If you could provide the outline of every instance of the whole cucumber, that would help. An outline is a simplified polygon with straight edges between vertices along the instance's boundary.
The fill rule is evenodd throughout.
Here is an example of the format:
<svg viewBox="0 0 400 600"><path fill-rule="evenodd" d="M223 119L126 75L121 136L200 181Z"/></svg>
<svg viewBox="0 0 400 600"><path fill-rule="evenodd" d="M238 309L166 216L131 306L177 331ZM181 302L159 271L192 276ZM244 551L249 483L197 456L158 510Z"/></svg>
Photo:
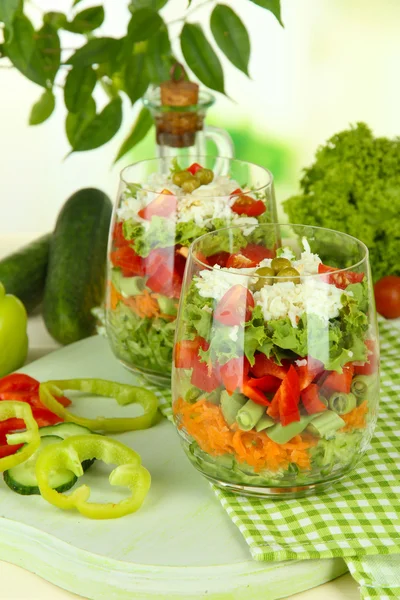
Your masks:
<svg viewBox="0 0 400 600"><path fill-rule="evenodd" d="M51 234L47 234L16 251L0 261L0 281L4 286L7 293L17 296L24 305L28 313L33 311L42 301L44 292Z"/></svg>
<svg viewBox="0 0 400 600"><path fill-rule="evenodd" d="M90 312L92 308L102 303L105 289L107 247L112 208L110 199L101 190L88 188L77 191L67 200L58 217L51 241L43 307L43 315L46 326L53 338L64 345L72 343L92 335L95 331L95 319Z"/></svg>

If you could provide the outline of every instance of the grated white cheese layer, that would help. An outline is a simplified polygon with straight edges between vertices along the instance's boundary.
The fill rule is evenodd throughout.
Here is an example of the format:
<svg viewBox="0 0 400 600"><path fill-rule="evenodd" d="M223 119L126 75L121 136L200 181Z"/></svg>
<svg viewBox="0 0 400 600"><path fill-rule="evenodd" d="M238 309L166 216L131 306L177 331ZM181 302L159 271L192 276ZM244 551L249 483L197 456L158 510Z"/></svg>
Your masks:
<svg viewBox="0 0 400 600"><path fill-rule="evenodd" d="M247 288L254 269L221 269L220 265L215 265L212 270L208 270L208 269L200 271L199 276L195 278L195 283L201 297L208 298L212 298L217 301L219 301L229 289L235 285L242 285Z"/></svg>

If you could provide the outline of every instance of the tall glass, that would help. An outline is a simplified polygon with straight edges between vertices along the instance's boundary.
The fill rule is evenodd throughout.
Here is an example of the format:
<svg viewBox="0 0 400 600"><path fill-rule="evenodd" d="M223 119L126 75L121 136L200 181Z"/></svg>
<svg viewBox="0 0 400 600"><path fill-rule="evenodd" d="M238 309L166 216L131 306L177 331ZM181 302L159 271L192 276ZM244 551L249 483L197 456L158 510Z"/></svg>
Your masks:
<svg viewBox="0 0 400 600"><path fill-rule="evenodd" d="M352 470L366 450L376 424L379 393L379 353L376 317L367 247L349 235L326 229L296 225L262 224L244 232L244 227L232 227L204 235L192 244L188 258L176 329L172 391L174 416L183 447L192 464L214 483L235 492L258 496L278 495L287 497L310 493L339 479ZM269 255L250 268L228 268L254 242ZM226 257L225 265L213 264L216 253Z"/></svg>
<svg viewBox="0 0 400 600"><path fill-rule="evenodd" d="M272 175L266 169L250 163L224 158L204 157L200 159L202 168L197 164L193 165L190 157L180 157L178 162L169 158L145 160L122 170L120 186L113 216L109 245L108 284L106 320L107 334L114 354L129 369L140 372L156 381L169 383L172 365L172 355L176 316L186 260L190 244L200 235L235 223L245 225L244 244L246 240L246 231L258 223L276 221L276 214ZM254 245L241 260L252 265L252 257L259 249Z"/></svg>

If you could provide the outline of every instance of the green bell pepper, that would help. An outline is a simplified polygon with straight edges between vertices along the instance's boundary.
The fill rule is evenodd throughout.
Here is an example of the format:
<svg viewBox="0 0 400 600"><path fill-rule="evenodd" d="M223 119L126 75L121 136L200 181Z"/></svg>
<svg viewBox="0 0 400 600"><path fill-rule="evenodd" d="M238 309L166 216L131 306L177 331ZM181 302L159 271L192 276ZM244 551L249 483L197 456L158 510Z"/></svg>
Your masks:
<svg viewBox="0 0 400 600"><path fill-rule="evenodd" d="M105 519L118 518L137 511L142 504L149 490L151 482L150 474L141 464L141 458L135 451L118 441L99 435L92 434L71 437L62 442L46 447L38 458L36 466L36 475L40 492L43 498L51 504L64 510L76 509L84 516L94 519ZM130 497L116 504L112 503L89 503L90 489L86 484L81 486L67 496L54 490L49 484L49 475L67 469L71 471L78 477L83 475L82 462L94 458L101 460L107 464L115 464L119 465L109 474L109 481L111 485L128 487L133 493Z"/></svg>
<svg viewBox="0 0 400 600"><path fill-rule="evenodd" d="M0 378L21 367L25 360L28 349L27 324L27 314L24 306L20 300L15 296L6 294L4 286L0 283Z"/></svg>
<svg viewBox="0 0 400 600"><path fill-rule="evenodd" d="M66 380L49 381L41 384L39 388L40 401L51 411L67 422L73 422L95 431L111 432L115 433L149 428L155 423L158 407L158 403L156 395L144 388L98 379L74 379ZM113 398L122 406L137 403L143 407L144 414L136 417L109 418L101 417L93 419L81 417L72 413L57 400L56 396L63 396L63 390L76 390L97 395Z"/></svg>

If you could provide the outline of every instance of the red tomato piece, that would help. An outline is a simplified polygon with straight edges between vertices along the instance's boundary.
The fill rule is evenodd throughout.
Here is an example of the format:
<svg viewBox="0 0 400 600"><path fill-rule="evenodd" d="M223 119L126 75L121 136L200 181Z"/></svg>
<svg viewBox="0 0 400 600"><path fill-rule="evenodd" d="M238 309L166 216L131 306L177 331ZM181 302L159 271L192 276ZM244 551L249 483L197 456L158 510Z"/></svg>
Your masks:
<svg viewBox="0 0 400 600"><path fill-rule="evenodd" d="M246 382L248 386L252 387L265 392L275 393L279 387L281 383L281 379L272 375L266 375L260 378L249 378L247 382Z"/></svg>
<svg viewBox="0 0 400 600"><path fill-rule="evenodd" d="M260 378L266 375L272 375L280 379L285 379L288 369L288 367L284 365L278 365L273 361L261 353L255 353L255 364L251 368L251 372L256 378Z"/></svg>
<svg viewBox="0 0 400 600"><path fill-rule="evenodd" d="M345 365L344 364L342 374L335 371L331 371L325 379L322 387L330 390L345 393L350 393L351 387L352 378L354 373L354 366L349 363Z"/></svg>
<svg viewBox="0 0 400 600"><path fill-rule="evenodd" d="M226 268L234 268L238 269L245 268L251 268L256 267L258 263L257 263L240 253L236 253L231 255L227 261Z"/></svg>
<svg viewBox="0 0 400 600"><path fill-rule="evenodd" d="M227 262L231 255L227 252L222 251L220 252L208 257L207 259L209 266L213 266L217 264L222 267L226 267L227 266Z"/></svg>
<svg viewBox="0 0 400 600"><path fill-rule="evenodd" d="M400 277L390 275L384 277L377 282L374 287L374 291L376 304L376 308L379 314L389 319L400 317Z"/></svg>
<svg viewBox="0 0 400 600"><path fill-rule="evenodd" d="M216 389L220 384L220 379L218 376L218 368L213 366L210 370L207 364L203 362L197 361L193 368L191 379L191 383L196 387L206 392L206 393L210 393Z"/></svg>
<svg viewBox="0 0 400 600"><path fill-rule="evenodd" d="M14 373L4 377L0 379L0 392L11 392L15 391L28 392L37 392L39 388L40 382L26 374L18 373Z"/></svg>
<svg viewBox="0 0 400 600"><path fill-rule="evenodd" d="M313 414L327 410L327 408L324 403L320 400L319 395L319 389L317 385L311 383L308 387L301 392L301 399L306 410L308 414Z"/></svg>
<svg viewBox="0 0 400 600"><path fill-rule="evenodd" d="M243 386L243 394L252 400L256 403L265 406L270 406L271 402L263 392L256 388L248 385L247 381Z"/></svg>
<svg viewBox="0 0 400 600"><path fill-rule="evenodd" d="M145 207L138 212L139 216L144 219L149 220L154 216L169 217L176 212L177 204L177 200L176 196L172 194L169 190L163 189L161 193Z"/></svg>
<svg viewBox="0 0 400 600"><path fill-rule="evenodd" d="M309 386L315 379L319 375L324 372L324 368L323 363L309 356L307 360L307 365L299 366L301 367L296 366L296 370L298 374L299 380L300 390L303 390Z"/></svg>
<svg viewBox="0 0 400 600"><path fill-rule="evenodd" d="M289 425L292 422L300 420L300 414L298 406L300 398L299 378L293 365L291 365L287 373L273 399L272 403L267 412L268 415L276 419L279 406L279 417L283 426Z"/></svg>
<svg viewBox="0 0 400 600"><path fill-rule="evenodd" d="M193 163L191 166L186 169L189 172L193 175L194 175L200 170L203 168L200 164L196 163Z"/></svg>
<svg viewBox="0 0 400 600"><path fill-rule="evenodd" d="M257 265L264 259L274 258L277 253L273 250L268 249L263 246L256 244L249 244L246 248L241 249L240 253L247 258L252 261Z"/></svg>
<svg viewBox="0 0 400 600"><path fill-rule="evenodd" d="M175 364L176 368L190 369L198 362L199 358L198 353L200 349L207 350L209 345L204 338L198 336L193 340L183 340L175 344Z"/></svg>
<svg viewBox="0 0 400 600"><path fill-rule="evenodd" d="M240 284L235 285L227 291L218 303L214 313L214 319L222 324L230 326L235 326L248 321L251 316L251 312L255 305L254 298L250 291Z"/></svg>
<svg viewBox="0 0 400 600"><path fill-rule="evenodd" d="M244 357L234 358L230 360L222 366L220 368L220 373L223 385L231 396L237 389L241 390L244 382L247 378L250 367L249 361Z"/></svg>
<svg viewBox="0 0 400 600"><path fill-rule="evenodd" d="M253 199L249 196L245 195L239 187L230 194L231 198L236 197L235 201L231 208L236 214L256 217L261 215L266 211L266 207L264 203L260 200Z"/></svg>
<svg viewBox="0 0 400 600"><path fill-rule="evenodd" d="M364 275L363 273L358 273L350 271L342 271L337 273L334 271L338 271L340 269L324 265L321 262L318 267L318 273L323 274L328 274L323 279L328 283L332 284L336 287L340 289L345 289L348 285L356 283L362 282Z"/></svg>
<svg viewBox="0 0 400 600"><path fill-rule="evenodd" d="M378 362L376 354L376 341L369 339L364 343L366 343L368 355L367 360L364 364L361 365L353 363L354 369L355 374L369 375L377 372L378 368Z"/></svg>
<svg viewBox="0 0 400 600"><path fill-rule="evenodd" d="M119 248L130 244L129 240L126 240L124 236L123 229L123 223L122 221L120 222L116 222L114 226L112 239L113 237L113 244L115 248Z"/></svg>
<svg viewBox="0 0 400 600"><path fill-rule="evenodd" d="M123 246L110 253L110 258L113 265L120 268L124 277L141 276L145 275L143 259L129 246Z"/></svg>

